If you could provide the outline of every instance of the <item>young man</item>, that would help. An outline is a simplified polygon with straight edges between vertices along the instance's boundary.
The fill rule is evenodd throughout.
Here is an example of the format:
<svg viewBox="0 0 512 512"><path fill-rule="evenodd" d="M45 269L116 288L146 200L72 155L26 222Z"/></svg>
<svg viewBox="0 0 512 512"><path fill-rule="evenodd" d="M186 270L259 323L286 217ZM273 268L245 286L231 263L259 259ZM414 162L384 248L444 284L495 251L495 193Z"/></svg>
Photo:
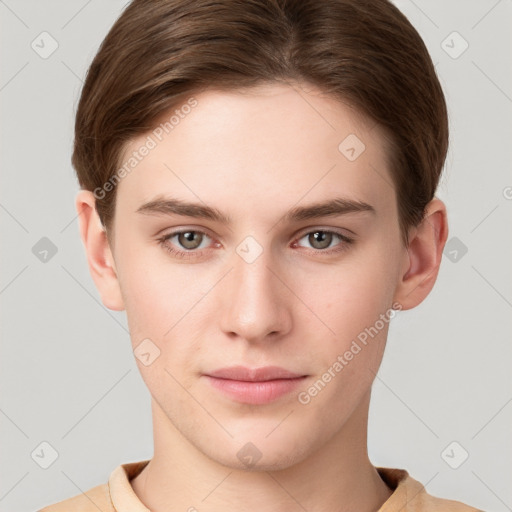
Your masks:
<svg viewBox="0 0 512 512"><path fill-rule="evenodd" d="M90 68L78 110L73 160L82 189L75 200L90 270L105 307L126 311L134 355L153 402L154 454L152 460L122 464L114 470L107 483L47 508L43 512L73 511L266 510L349 511L476 511L463 503L432 497L405 470L373 467L367 452L367 425L371 387L383 356L389 324L396 311L411 309L422 302L435 284L448 231L445 205L434 195L446 153L448 136L445 101L431 61L419 35L400 12L388 1L228 0L133 0L109 33Z"/></svg>

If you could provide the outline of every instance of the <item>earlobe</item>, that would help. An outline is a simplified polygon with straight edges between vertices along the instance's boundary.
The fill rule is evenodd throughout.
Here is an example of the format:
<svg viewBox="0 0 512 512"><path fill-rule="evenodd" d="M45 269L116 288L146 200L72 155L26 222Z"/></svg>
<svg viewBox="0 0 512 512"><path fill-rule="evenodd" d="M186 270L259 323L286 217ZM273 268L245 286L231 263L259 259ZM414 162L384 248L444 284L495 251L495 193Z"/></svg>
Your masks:
<svg viewBox="0 0 512 512"><path fill-rule="evenodd" d="M103 303L108 309L120 311L124 309L124 305L112 251L108 241L106 233L95 208L95 198L92 192L87 190L79 190L75 200L76 209L79 215L80 234L86 253L90 273L100 294Z"/></svg>
<svg viewBox="0 0 512 512"><path fill-rule="evenodd" d="M421 224L413 229L399 283L396 289L394 300L400 303L403 310L411 309L421 303L428 295L435 284L441 263L443 250L448 236L448 228L446 208L441 200L434 198L427 206L425 216Z"/></svg>

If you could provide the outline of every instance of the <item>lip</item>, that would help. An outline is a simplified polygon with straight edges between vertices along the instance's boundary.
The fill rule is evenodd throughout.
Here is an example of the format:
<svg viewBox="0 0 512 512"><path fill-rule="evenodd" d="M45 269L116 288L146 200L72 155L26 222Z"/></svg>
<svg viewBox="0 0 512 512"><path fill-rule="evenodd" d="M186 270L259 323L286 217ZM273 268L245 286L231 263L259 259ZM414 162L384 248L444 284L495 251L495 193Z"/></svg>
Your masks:
<svg viewBox="0 0 512 512"><path fill-rule="evenodd" d="M275 366L270 366L252 369L241 366L233 366L235 367L223 368L203 375L213 387L239 402L250 404L263 404L271 402L294 390L307 376L302 374L291 372L283 368Z"/></svg>
<svg viewBox="0 0 512 512"><path fill-rule="evenodd" d="M208 376L224 379L252 382L258 382L281 379L292 379L302 377L305 375L303 374L293 373L281 367L275 366L269 366L252 369L242 366L234 366L220 369L207 373Z"/></svg>

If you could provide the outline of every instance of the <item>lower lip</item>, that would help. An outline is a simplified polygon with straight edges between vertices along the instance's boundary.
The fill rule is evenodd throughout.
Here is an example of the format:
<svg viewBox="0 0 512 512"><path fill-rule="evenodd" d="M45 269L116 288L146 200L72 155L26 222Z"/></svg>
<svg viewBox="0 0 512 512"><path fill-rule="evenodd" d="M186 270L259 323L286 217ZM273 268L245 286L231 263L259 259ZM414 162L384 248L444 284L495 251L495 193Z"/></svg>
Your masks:
<svg viewBox="0 0 512 512"><path fill-rule="evenodd" d="M213 387L223 392L232 398L240 402L250 404L263 404L271 402L286 394L290 393L300 385L304 380L306 376L290 379L280 379L274 380L253 382L232 380L213 377L209 376L205 376Z"/></svg>

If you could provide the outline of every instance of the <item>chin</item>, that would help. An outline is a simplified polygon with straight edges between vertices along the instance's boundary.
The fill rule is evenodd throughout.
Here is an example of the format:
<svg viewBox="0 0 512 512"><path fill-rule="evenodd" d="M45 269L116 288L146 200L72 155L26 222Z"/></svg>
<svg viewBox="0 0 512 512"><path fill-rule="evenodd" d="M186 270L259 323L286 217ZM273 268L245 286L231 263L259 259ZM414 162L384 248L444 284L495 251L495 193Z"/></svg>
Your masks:
<svg viewBox="0 0 512 512"><path fill-rule="evenodd" d="M295 442L290 443L289 446L283 446L282 441L275 439L281 445L278 447L263 436L260 441L256 440L253 442L249 441L240 445L237 443L221 453L211 453L207 455L218 463L234 470L249 472L278 471L287 469L294 465L303 461L313 449L313 447L305 447L303 443Z"/></svg>

